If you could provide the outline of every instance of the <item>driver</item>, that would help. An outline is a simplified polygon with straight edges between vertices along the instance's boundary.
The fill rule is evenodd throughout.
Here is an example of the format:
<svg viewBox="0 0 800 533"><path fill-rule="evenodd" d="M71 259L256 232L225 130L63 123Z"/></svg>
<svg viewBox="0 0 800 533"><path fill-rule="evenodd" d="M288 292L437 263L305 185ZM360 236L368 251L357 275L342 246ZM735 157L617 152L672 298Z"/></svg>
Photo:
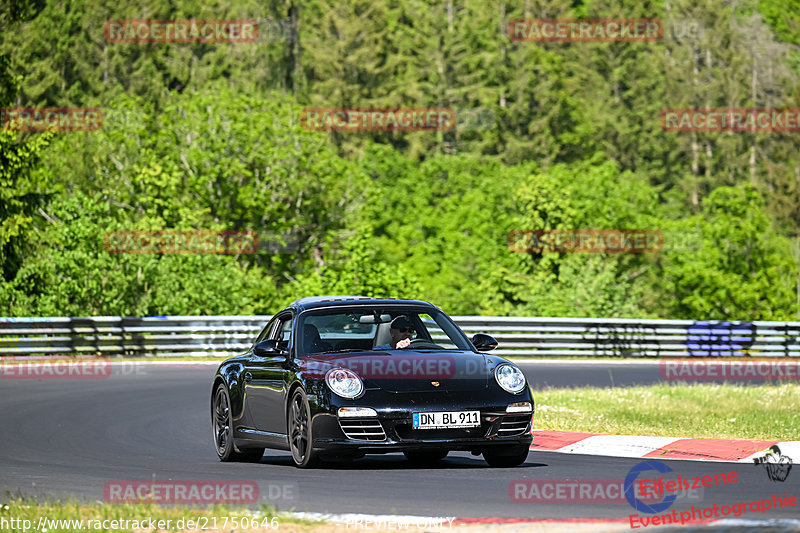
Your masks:
<svg viewBox="0 0 800 533"><path fill-rule="evenodd" d="M408 316L406 315L400 315L391 322L390 331L389 331L392 341L390 344L377 345L372 349L376 350L399 349L408 347L411 343L411 339L415 331Z"/></svg>

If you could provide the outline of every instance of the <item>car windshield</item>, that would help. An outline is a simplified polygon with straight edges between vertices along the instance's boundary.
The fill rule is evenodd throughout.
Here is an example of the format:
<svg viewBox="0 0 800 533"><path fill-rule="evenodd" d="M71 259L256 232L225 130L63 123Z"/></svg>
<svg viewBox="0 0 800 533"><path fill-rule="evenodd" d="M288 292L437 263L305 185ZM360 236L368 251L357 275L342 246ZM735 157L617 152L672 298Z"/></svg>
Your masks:
<svg viewBox="0 0 800 533"><path fill-rule="evenodd" d="M311 311L302 314L297 325L298 353L300 357L311 354L377 350L381 351L394 350L398 339L407 338L412 342L406 349L430 351L453 350L474 350L471 344L452 321L441 311L429 308L405 307L340 308Z"/></svg>

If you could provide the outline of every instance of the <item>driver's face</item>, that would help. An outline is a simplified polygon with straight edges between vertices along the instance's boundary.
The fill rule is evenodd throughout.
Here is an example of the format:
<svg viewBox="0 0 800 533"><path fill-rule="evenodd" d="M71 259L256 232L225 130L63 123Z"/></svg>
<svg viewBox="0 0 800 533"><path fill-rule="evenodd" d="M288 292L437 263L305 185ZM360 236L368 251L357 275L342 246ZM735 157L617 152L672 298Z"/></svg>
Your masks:
<svg viewBox="0 0 800 533"><path fill-rule="evenodd" d="M404 326L399 329L390 328L390 335L394 344L404 339L411 339L413 336L413 329L409 326Z"/></svg>

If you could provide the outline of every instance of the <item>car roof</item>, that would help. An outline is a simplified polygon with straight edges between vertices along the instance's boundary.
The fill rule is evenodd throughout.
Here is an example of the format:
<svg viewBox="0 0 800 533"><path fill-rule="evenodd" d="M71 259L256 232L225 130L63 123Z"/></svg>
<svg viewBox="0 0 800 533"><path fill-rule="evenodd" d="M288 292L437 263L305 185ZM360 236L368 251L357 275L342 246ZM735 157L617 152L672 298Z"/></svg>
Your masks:
<svg viewBox="0 0 800 533"><path fill-rule="evenodd" d="M291 303L288 307L294 309L299 312L326 307L364 306L401 304L402 305L411 305L422 306L437 309L439 309L431 303L419 300L386 298L376 298L361 296L334 295L336 296L318 296L301 298Z"/></svg>

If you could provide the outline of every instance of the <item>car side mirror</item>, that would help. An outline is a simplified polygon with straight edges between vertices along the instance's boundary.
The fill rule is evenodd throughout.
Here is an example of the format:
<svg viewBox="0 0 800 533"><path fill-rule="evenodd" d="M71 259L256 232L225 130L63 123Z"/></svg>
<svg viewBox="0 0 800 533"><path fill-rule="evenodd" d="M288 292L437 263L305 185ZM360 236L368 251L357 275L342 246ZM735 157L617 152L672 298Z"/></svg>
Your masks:
<svg viewBox="0 0 800 533"><path fill-rule="evenodd" d="M473 346L480 352L490 351L496 348L499 342L493 337L487 334L482 333L478 333L473 336L472 341Z"/></svg>
<svg viewBox="0 0 800 533"><path fill-rule="evenodd" d="M269 339L259 342L253 349L253 354L260 357L268 357L278 355L286 355L288 352L286 342L273 339Z"/></svg>

